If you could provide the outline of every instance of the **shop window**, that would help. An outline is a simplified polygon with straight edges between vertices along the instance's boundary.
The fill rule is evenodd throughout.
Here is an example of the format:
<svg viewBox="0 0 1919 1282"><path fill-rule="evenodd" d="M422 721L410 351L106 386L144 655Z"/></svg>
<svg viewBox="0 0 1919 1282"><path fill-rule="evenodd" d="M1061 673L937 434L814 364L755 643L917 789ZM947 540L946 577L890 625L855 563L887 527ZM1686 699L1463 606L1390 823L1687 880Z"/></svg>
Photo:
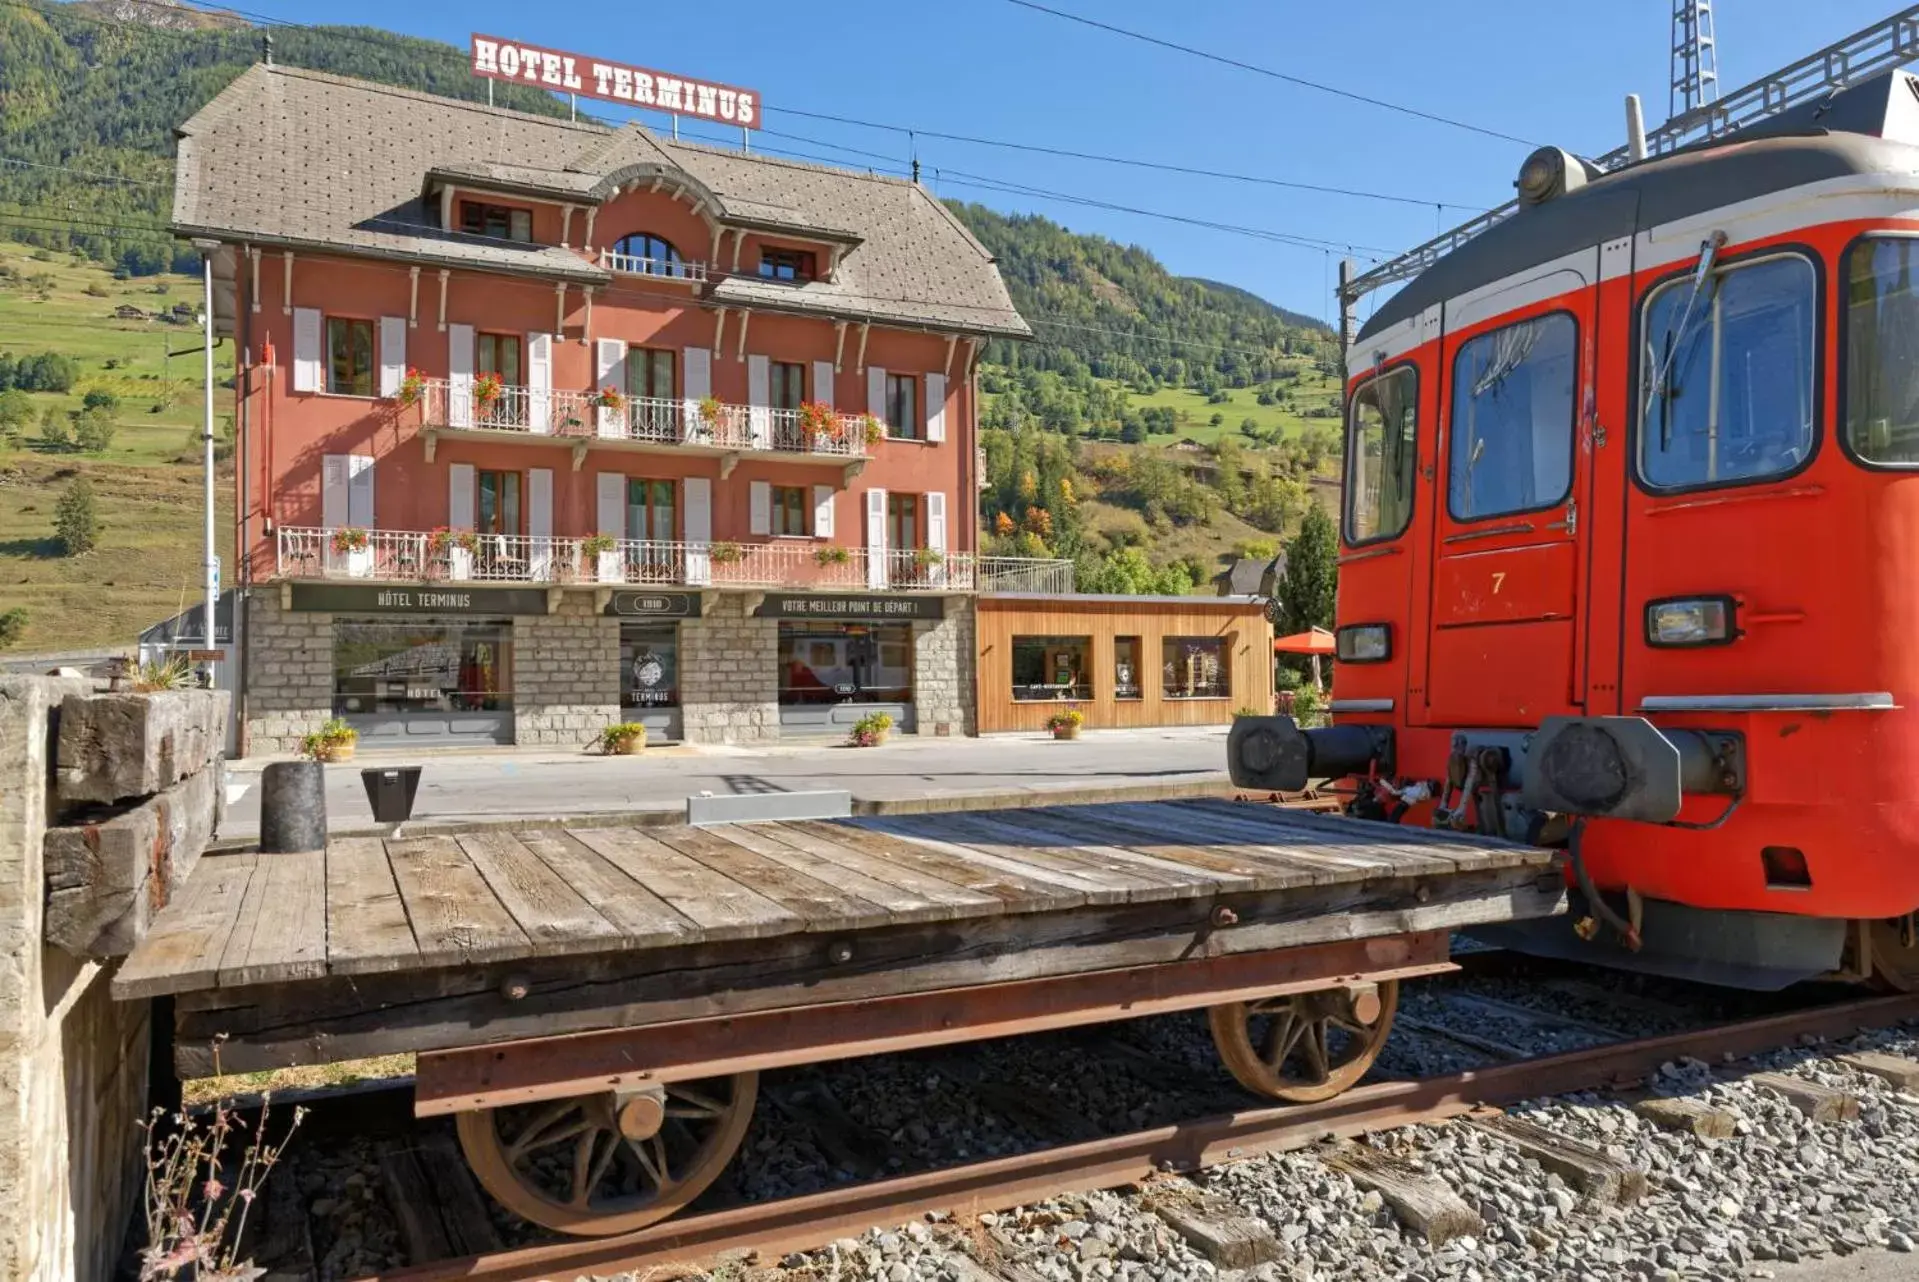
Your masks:
<svg viewBox="0 0 1919 1282"><path fill-rule="evenodd" d="M810 534L810 501L805 487L787 486L771 486L771 533L776 536L806 536Z"/></svg>
<svg viewBox="0 0 1919 1282"><path fill-rule="evenodd" d="M1571 315L1556 313L1524 321L1474 338L1461 346L1454 363L1448 494L1449 512L1455 520L1470 521L1541 509L1562 502L1570 492L1576 375L1577 327Z"/></svg>
<svg viewBox="0 0 1919 1282"><path fill-rule="evenodd" d="M1137 700L1143 698L1142 679L1142 642L1139 636L1124 636L1114 638L1114 698L1122 700Z"/></svg>
<svg viewBox="0 0 1919 1282"><path fill-rule="evenodd" d="M1168 637L1162 641L1163 697L1169 699L1230 698L1228 638Z"/></svg>
<svg viewBox="0 0 1919 1282"><path fill-rule="evenodd" d="M1406 528L1412 512L1414 474L1417 463L1415 444L1417 391L1417 374L1411 366L1402 366L1362 384L1353 395L1350 413L1344 500L1346 542L1356 544L1398 537Z"/></svg>
<svg viewBox="0 0 1919 1282"><path fill-rule="evenodd" d="M623 707L643 710L678 706L680 701L678 686L678 630L672 626L624 624L621 629L621 702Z"/></svg>
<svg viewBox="0 0 1919 1282"><path fill-rule="evenodd" d="M327 392L338 395L373 396L375 387L374 342L374 325L371 320L328 316L326 323Z"/></svg>
<svg viewBox="0 0 1919 1282"><path fill-rule="evenodd" d="M1910 358L1919 342L1919 241L1904 237L1872 237L1856 242L1846 255L1847 307L1845 318L1846 369L1843 431L1850 451L1865 464L1911 468L1919 465L1919 363Z"/></svg>
<svg viewBox="0 0 1919 1282"><path fill-rule="evenodd" d="M336 619L333 638L334 714L349 717L397 716L511 711L513 703L511 624L495 621L406 622Z"/></svg>
<svg viewBox="0 0 1919 1282"><path fill-rule="evenodd" d="M462 201L460 206L461 232L490 238L527 243L532 241L531 212L527 210L472 201Z"/></svg>
<svg viewBox="0 0 1919 1282"><path fill-rule="evenodd" d="M840 703L911 703L913 650L911 625L781 623L779 630L779 703L786 705L820 705Z"/></svg>
<svg viewBox="0 0 1919 1282"><path fill-rule="evenodd" d="M900 439L918 439L922 432L917 410L917 377L909 374L905 375L888 373L886 377L886 395L885 418L888 435Z"/></svg>
<svg viewBox="0 0 1919 1282"><path fill-rule="evenodd" d="M1051 700L1086 700L1092 698L1092 638L1085 636L1015 636L1012 640L1012 698L1016 701Z"/></svg>
<svg viewBox="0 0 1919 1282"><path fill-rule="evenodd" d="M808 251L774 248L762 248L759 263L759 276L764 279L797 283L811 281L815 276L814 255Z"/></svg>

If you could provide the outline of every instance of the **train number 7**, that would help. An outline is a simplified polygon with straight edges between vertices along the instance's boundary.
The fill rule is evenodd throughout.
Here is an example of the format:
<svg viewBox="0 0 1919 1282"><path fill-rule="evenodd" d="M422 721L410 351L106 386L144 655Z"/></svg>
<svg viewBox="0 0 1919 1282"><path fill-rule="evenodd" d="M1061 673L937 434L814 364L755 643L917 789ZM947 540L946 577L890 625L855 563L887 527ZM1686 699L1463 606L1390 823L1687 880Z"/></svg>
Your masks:
<svg viewBox="0 0 1919 1282"><path fill-rule="evenodd" d="M1500 591L1507 576L1507 572L1501 571L1496 571L1491 574L1492 582L1492 591L1496 596Z"/></svg>

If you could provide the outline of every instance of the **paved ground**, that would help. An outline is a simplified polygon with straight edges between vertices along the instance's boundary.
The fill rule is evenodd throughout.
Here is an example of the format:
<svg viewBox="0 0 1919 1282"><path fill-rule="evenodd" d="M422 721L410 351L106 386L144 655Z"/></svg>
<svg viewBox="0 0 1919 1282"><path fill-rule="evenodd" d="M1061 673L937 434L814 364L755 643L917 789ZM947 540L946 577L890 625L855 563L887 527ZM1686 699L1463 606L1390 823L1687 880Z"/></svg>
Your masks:
<svg viewBox="0 0 1919 1282"><path fill-rule="evenodd" d="M359 771L370 764L423 764L424 770L414 812L415 820L514 819L682 809L688 795L838 789L871 801L1023 790L1042 792L1225 779L1225 728L1184 728L1167 730L1094 732L1077 741L1057 742L1043 734L954 739L905 737L873 750L836 746L649 749L634 757L566 756L490 750L408 756L363 754L359 761L328 767L328 820L335 833L371 827L372 819ZM259 763L230 767L229 813L221 839L251 838L258 832Z"/></svg>
<svg viewBox="0 0 1919 1282"><path fill-rule="evenodd" d="M1919 1277L1919 1255L1867 1250L1848 1257L1832 1257L1824 1260L1794 1265L1775 1265L1773 1276L1780 1282L1908 1282Z"/></svg>

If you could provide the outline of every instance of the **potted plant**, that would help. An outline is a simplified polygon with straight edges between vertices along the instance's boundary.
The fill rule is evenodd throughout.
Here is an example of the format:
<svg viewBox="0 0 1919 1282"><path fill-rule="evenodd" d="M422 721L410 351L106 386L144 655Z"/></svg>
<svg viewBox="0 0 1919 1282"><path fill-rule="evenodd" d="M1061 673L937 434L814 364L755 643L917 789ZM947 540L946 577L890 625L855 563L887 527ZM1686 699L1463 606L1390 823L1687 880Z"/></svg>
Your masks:
<svg viewBox="0 0 1919 1282"><path fill-rule="evenodd" d="M618 582L623 580L621 561L618 550L618 541L614 536L602 533L597 533L582 540L580 547L582 555L593 565L596 578L601 582Z"/></svg>
<svg viewBox="0 0 1919 1282"><path fill-rule="evenodd" d="M354 526L334 530L331 537L331 548L338 555L367 549L369 545L369 533L365 530Z"/></svg>
<svg viewBox="0 0 1919 1282"><path fill-rule="evenodd" d="M330 547L335 557L344 558L346 574L351 577L370 577L373 568L369 534L366 530L354 527L335 529L330 538Z"/></svg>
<svg viewBox="0 0 1919 1282"><path fill-rule="evenodd" d="M401 407L410 407L420 402L424 389L425 377L421 371L413 367L408 367L399 385L395 398Z"/></svg>
<svg viewBox="0 0 1919 1282"><path fill-rule="evenodd" d="M639 723L625 722L608 726L601 732L599 743L602 752L611 755L634 755L645 746L647 734L645 725Z"/></svg>
<svg viewBox="0 0 1919 1282"><path fill-rule="evenodd" d="M884 743L894 723L889 713L875 712L862 717L854 726L849 736L849 745L857 747L873 747Z"/></svg>
<svg viewBox="0 0 1919 1282"><path fill-rule="evenodd" d="M923 570L943 564L945 555L939 550L930 548L919 548L914 551L914 562L917 567Z"/></svg>
<svg viewBox="0 0 1919 1282"><path fill-rule="evenodd" d="M1046 720L1046 725L1056 740L1076 740L1084 721L1084 714L1076 708L1065 708L1054 713Z"/></svg>
<svg viewBox="0 0 1919 1282"><path fill-rule="evenodd" d="M428 534L427 549L430 567L442 571L450 579L466 579L472 577L472 560L478 548L478 537L473 531L455 530L439 526Z"/></svg>
<svg viewBox="0 0 1919 1282"><path fill-rule="evenodd" d="M490 411L503 394L504 386L499 376L493 373L483 373L476 378L472 386L472 393L475 404L482 413Z"/></svg>
<svg viewBox="0 0 1919 1282"><path fill-rule="evenodd" d="M832 408L823 402L815 400L801 403L798 412L798 420L801 428L809 441L818 442L830 439L835 435L835 414Z"/></svg>
<svg viewBox="0 0 1919 1282"><path fill-rule="evenodd" d="M321 762L343 762L353 760L358 733L341 718L335 717L324 723L318 731L304 736L301 745L301 756Z"/></svg>
<svg viewBox="0 0 1919 1282"><path fill-rule="evenodd" d="M849 550L843 545L827 545L816 549L814 553L816 564L822 567L845 565L851 560Z"/></svg>
<svg viewBox="0 0 1919 1282"><path fill-rule="evenodd" d="M611 385L601 388L591 399L593 405L597 408L616 411L624 407L627 398L617 389Z"/></svg>
<svg viewBox="0 0 1919 1282"><path fill-rule="evenodd" d="M865 442L869 446L874 445L883 440L886 434L885 425L875 416L869 414L862 416L860 426Z"/></svg>
<svg viewBox="0 0 1919 1282"><path fill-rule="evenodd" d="M709 433L715 429L720 417L722 406L720 401L714 396L709 394L701 399L698 403L698 414L702 423Z"/></svg>
<svg viewBox="0 0 1919 1282"><path fill-rule="evenodd" d="M739 543L730 541L719 541L710 545L710 558L712 563L720 565L732 565L740 563L744 557L744 549Z"/></svg>

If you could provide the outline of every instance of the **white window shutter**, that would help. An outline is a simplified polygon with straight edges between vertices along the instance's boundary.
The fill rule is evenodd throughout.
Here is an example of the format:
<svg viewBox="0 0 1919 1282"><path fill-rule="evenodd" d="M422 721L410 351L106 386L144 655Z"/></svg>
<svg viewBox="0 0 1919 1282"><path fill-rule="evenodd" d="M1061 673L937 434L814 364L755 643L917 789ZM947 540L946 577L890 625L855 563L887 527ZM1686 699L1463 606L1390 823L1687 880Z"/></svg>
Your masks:
<svg viewBox="0 0 1919 1282"><path fill-rule="evenodd" d="M753 448L768 449L772 443L770 397L770 376L769 357L754 353L748 357L748 388L750 437Z"/></svg>
<svg viewBox="0 0 1919 1282"><path fill-rule="evenodd" d="M771 531L771 487L769 482L756 480L749 483L749 533L757 535L769 535Z"/></svg>
<svg viewBox="0 0 1919 1282"><path fill-rule="evenodd" d="M449 510L448 527L453 530L472 531L476 524L476 485L475 468L472 464L454 463L449 466Z"/></svg>
<svg viewBox="0 0 1919 1282"><path fill-rule="evenodd" d="M886 372L883 368L876 366L869 366L867 370L867 412L883 424L887 422L886 393L887 389Z"/></svg>
<svg viewBox="0 0 1919 1282"><path fill-rule="evenodd" d="M836 491L831 485L816 485L812 488L813 510L813 537L825 539L833 537L834 532L835 499Z"/></svg>
<svg viewBox="0 0 1919 1282"><path fill-rule="evenodd" d="M866 538L868 559L867 576L869 589L884 590L889 582L886 540L887 498L885 490L869 489L866 494Z"/></svg>
<svg viewBox="0 0 1919 1282"><path fill-rule="evenodd" d="M710 551L712 506L710 478L689 477L682 484L682 496L684 500L685 580L688 585L700 586L712 583Z"/></svg>
<svg viewBox="0 0 1919 1282"><path fill-rule="evenodd" d="M684 434L692 439L705 436L705 426L699 414L699 403L711 394L711 350L704 346L690 346L682 349L682 375L684 406Z"/></svg>
<svg viewBox="0 0 1919 1282"><path fill-rule="evenodd" d="M371 530L375 524L374 488L374 456L348 455L348 525Z"/></svg>
<svg viewBox="0 0 1919 1282"><path fill-rule="evenodd" d="M596 389L602 391L609 388L624 395L626 388L626 373L627 345L624 340L602 338L595 341ZM624 409L615 409L602 406L596 410L597 434L601 437L626 437L627 416Z"/></svg>
<svg viewBox="0 0 1919 1282"><path fill-rule="evenodd" d="M924 386L926 405L926 418L925 423L926 439L930 442L941 442L945 441L946 377L942 374L930 373L924 376Z"/></svg>
<svg viewBox="0 0 1919 1282"><path fill-rule="evenodd" d="M329 530L350 525L349 486L349 456L328 454L323 457L322 470L322 525Z"/></svg>
<svg viewBox="0 0 1919 1282"><path fill-rule="evenodd" d="M526 373L528 393L528 425L530 432L537 434L552 434L552 334L538 332L526 334Z"/></svg>
<svg viewBox="0 0 1919 1282"><path fill-rule="evenodd" d="M294 392L316 393L322 390L321 312L317 309L294 308L292 388Z"/></svg>
<svg viewBox="0 0 1919 1282"><path fill-rule="evenodd" d="M832 361L821 360L812 362L813 395L812 399L829 407L835 407L835 369Z"/></svg>
<svg viewBox="0 0 1919 1282"><path fill-rule="evenodd" d="M597 474L597 533L620 539L627 537L626 522L626 478L623 474L602 472Z"/></svg>
<svg viewBox="0 0 1919 1282"><path fill-rule="evenodd" d="M553 560L552 520L553 512L553 473L551 469L535 468L528 471L527 508L527 526L529 538L529 567L533 581L546 581L552 578Z"/></svg>
<svg viewBox="0 0 1919 1282"><path fill-rule="evenodd" d="M389 398L397 396L405 373L406 363L406 317L382 316L379 323L380 362L379 379L379 396Z"/></svg>
<svg viewBox="0 0 1919 1282"><path fill-rule="evenodd" d="M940 559L930 563L928 567L930 583L934 586L945 586L947 581L947 520L946 497L944 493L932 492L924 495L927 517L926 522L925 547L938 555Z"/></svg>
<svg viewBox="0 0 1919 1282"><path fill-rule="evenodd" d="M448 325L448 427L467 428L472 425L472 392L475 362L475 335L472 325L456 324Z"/></svg>

